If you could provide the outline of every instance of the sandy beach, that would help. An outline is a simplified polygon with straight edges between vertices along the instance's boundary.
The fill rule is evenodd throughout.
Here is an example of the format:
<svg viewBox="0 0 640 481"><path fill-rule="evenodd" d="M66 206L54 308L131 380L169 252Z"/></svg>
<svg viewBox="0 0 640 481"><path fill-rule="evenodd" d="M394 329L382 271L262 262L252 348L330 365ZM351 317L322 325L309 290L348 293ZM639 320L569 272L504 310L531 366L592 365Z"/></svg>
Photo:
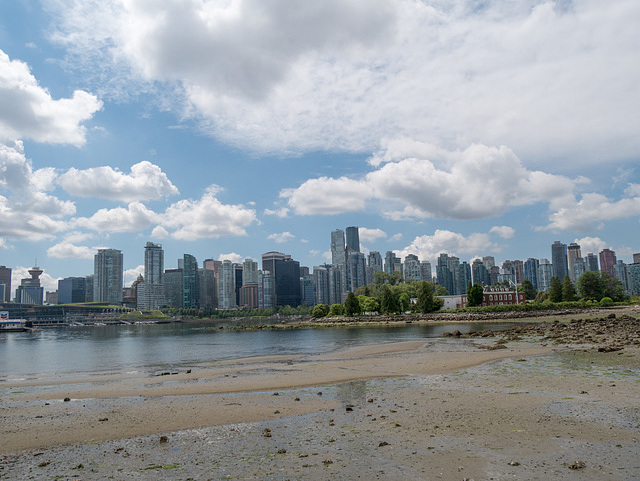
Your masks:
<svg viewBox="0 0 640 481"><path fill-rule="evenodd" d="M598 352L592 347L534 342L447 338L367 346L321 355L252 358L194 366L189 372L143 373L105 373L3 382L0 415L0 477L7 479L497 479L640 479L640 377L638 347L632 344L614 352Z"/></svg>

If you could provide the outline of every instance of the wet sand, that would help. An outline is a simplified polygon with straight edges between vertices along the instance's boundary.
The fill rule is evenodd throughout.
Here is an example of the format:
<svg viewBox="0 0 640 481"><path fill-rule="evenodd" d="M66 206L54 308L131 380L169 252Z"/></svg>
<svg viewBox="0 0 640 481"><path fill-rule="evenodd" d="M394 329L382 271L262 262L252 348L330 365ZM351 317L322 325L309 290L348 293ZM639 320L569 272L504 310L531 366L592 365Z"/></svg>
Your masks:
<svg viewBox="0 0 640 481"><path fill-rule="evenodd" d="M636 403L640 393L640 370L627 367L639 358L635 350L604 354L566 352L533 344L509 342L504 350L479 350L478 345L493 344L493 340L440 339L363 347L325 355L256 358L194 366L191 371L159 376L146 373L110 374L1 383L0 422L0 476L9 479L183 479L609 479L640 479L640 414Z"/></svg>

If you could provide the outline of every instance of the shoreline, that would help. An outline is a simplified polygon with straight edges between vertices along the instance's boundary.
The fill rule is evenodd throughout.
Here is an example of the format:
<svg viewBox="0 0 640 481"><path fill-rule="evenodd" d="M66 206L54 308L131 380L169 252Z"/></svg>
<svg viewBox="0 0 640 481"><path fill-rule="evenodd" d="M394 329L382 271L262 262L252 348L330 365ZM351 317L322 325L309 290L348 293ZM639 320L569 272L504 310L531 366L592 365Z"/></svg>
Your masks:
<svg viewBox="0 0 640 481"><path fill-rule="evenodd" d="M104 441L124 437L156 434L169 430L191 429L250 420L268 420L284 415L298 415L335 408L335 402L321 397L303 402L292 400L290 395L280 396L280 391L289 392L373 379L396 378L449 373L509 357L535 356L551 352L550 348L526 345L499 351L482 351L469 346L450 351L428 352L429 341L411 341L389 344L376 344L332 353L309 356L284 356L253 358L217 362L210 366L194 368L191 372L165 376L150 376L144 373L101 376L91 375L69 379L3 382L1 386L4 392L2 408L0 434L5 441L0 447L1 454L82 442L88 439ZM279 409L263 409L262 405L271 403L274 399L278 401ZM172 420L158 419L159 414L167 410L172 413ZM224 404L232 397L238 405L231 409ZM52 432L58 433L55 438L46 435ZM194 420L191 413L200 413ZM433 344L446 342L434 340Z"/></svg>

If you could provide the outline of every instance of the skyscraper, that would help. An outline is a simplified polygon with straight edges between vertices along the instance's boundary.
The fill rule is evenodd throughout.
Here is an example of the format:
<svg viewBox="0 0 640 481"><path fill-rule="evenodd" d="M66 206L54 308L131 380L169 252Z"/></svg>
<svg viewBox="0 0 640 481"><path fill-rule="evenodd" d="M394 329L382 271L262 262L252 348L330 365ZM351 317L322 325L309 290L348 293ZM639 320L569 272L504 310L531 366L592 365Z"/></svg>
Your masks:
<svg viewBox="0 0 640 481"><path fill-rule="evenodd" d="M122 305L123 290L123 256L120 250L112 249L99 249L97 254L94 257L94 283L93 296L94 302L106 303L116 305Z"/></svg>
<svg viewBox="0 0 640 481"><path fill-rule="evenodd" d="M568 269L567 250L567 245L559 241L555 241L551 247L552 260L551 258L553 276L558 278L562 282L569 273Z"/></svg>
<svg viewBox="0 0 640 481"><path fill-rule="evenodd" d="M183 307L184 300L183 291L183 269L166 269L164 275L165 297L167 305L178 309Z"/></svg>
<svg viewBox="0 0 640 481"><path fill-rule="evenodd" d="M138 286L138 291L137 295L139 308L143 310L157 310L165 304L164 280L164 252L161 244L156 244L148 241L145 246L145 260L144 283Z"/></svg>
<svg viewBox="0 0 640 481"><path fill-rule="evenodd" d="M276 252L269 252L262 255L262 270L270 272L274 276L275 286L274 306L287 306L296 307L300 305L301 301L300 280L300 270L299 262L292 260L291 256ZM344 263L342 267L346 270Z"/></svg>
<svg viewBox="0 0 640 481"><path fill-rule="evenodd" d="M567 248L568 268L570 280L575 284L579 276L576 273L576 265L581 262L577 260L582 258L580 245L572 241ZM580 267L577 268L580 270Z"/></svg>
<svg viewBox="0 0 640 481"><path fill-rule="evenodd" d="M16 302L26 304L43 305L43 287L41 287L39 276L43 273L43 270L38 267L33 267L28 271L31 276L30 278L25 278L21 280L21 283L16 290Z"/></svg>
<svg viewBox="0 0 640 481"><path fill-rule="evenodd" d="M587 271L591 271L595 272L599 271L599 269L598 256L592 253L588 253L585 259L585 270Z"/></svg>
<svg viewBox="0 0 640 481"><path fill-rule="evenodd" d="M339 270L341 278L340 282L340 286L343 290L341 293L341 300L338 302L342 302L346 299L348 283L347 285L346 249L344 231L337 229L331 233L331 244L332 264Z"/></svg>
<svg viewBox="0 0 640 481"><path fill-rule="evenodd" d="M183 308L188 309L195 309L199 308L199 287L198 264L196 258L192 255L188 254L184 254L183 259L183 269L182 273L183 281Z"/></svg>
<svg viewBox="0 0 640 481"><path fill-rule="evenodd" d="M605 247L599 254L600 266L601 271L606 272L612 277L614 277L614 266L617 262L615 252Z"/></svg>
<svg viewBox="0 0 640 481"><path fill-rule="evenodd" d="M218 287L219 299L218 304L220 309L231 309L236 307L236 294L235 290L236 286L236 276L235 278L236 270L233 264L230 260L224 260L220 269Z"/></svg>
<svg viewBox="0 0 640 481"><path fill-rule="evenodd" d="M552 265L548 259L540 259L538 266L537 280L538 290L543 291L549 291L551 278L553 277L553 272Z"/></svg>
<svg viewBox="0 0 640 481"><path fill-rule="evenodd" d="M418 281L422 280L422 271L420 262L418 256L414 254L408 254L404 260L404 279Z"/></svg>
<svg viewBox="0 0 640 481"><path fill-rule="evenodd" d="M524 275L525 279L529 280L532 284L535 289L538 289L538 271L539 263L538 259L532 258L528 258L524 263Z"/></svg>
<svg viewBox="0 0 640 481"><path fill-rule="evenodd" d="M87 277L68 277L63 279L58 280L58 304L80 303L87 302L85 297Z"/></svg>
<svg viewBox="0 0 640 481"><path fill-rule="evenodd" d="M359 231L358 227L346 227L346 245L347 249L349 249L354 252L360 252Z"/></svg>
<svg viewBox="0 0 640 481"><path fill-rule="evenodd" d="M11 298L11 279L12 269L4 266L0 266L0 302L10 302Z"/></svg>
<svg viewBox="0 0 640 481"><path fill-rule="evenodd" d="M258 263L252 259L246 258L243 263L242 285L244 286L249 283L257 283L258 275Z"/></svg>

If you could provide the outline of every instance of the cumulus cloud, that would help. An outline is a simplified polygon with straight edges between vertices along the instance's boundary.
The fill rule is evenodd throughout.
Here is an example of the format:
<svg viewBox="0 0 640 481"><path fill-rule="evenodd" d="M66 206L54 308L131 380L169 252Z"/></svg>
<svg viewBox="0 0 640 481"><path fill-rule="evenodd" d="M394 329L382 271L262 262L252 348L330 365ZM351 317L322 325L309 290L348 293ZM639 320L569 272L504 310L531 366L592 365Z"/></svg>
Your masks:
<svg viewBox="0 0 640 481"><path fill-rule="evenodd" d="M635 195L631 197L627 197L614 201L601 194L595 193L584 193L579 200L575 199L567 203L549 216L549 225L537 228L540 230L572 230L580 232L587 232L596 227L602 227L605 221L631 217L640 217L640 195ZM627 190L627 194L635 192Z"/></svg>
<svg viewBox="0 0 640 481"><path fill-rule="evenodd" d="M86 246L78 246L67 241L63 241L47 249L47 255L51 258L58 258L63 259L67 258L82 259L93 259L97 251L95 248L90 248Z"/></svg>
<svg viewBox="0 0 640 481"><path fill-rule="evenodd" d="M593 163L633 158L640 145L635 127L639 94L636 84L640 62L638 18L640 3L630 0L567 2L489 0L479 5L473 0L444 2L333 0L319 3L251 0L240 2L167 1L161 2L111 0L100 2L57 2L59 27L54 37L68 48L76 61L85 60L87 73L108 69L108 78L122 78L125 68L133 84L151 84L163 81L191 106L186 111L199 119L210 133L237 145L268 151L343 150L374 151L385 137L408 137L455 149L477 142L510 146L527 158L542 162L569 157Z"/></svg>
<svg viewBox="0 0 640 481"><path fill-rule="evenodd" d="M285 189L280 192L280 197L287 199L288 205L299 215L313 215L317 214L326 215L348 212L357 212L364 209L366 200L371 197L370 189L364 182L342 177L337 179L323 177L308 180L295 189Z"/></svg>
<svg viewBox="0 0 640 481"><path fill-rule="evenodd" d="M503 238L504 239L508 239L512 238L515 234L515 230L511 227L507 226L495 226L490 229L490 232L495 234Z"/></svg>
<svg viewBox="0 0 640 481"><path fill-rule="evenodd" d="M374 242L379 239L387 237L387 234L382 230L378 228L373 229L364 227L360 227L358 231L359 231L359 237L362 242Z"/></svg>
<svg viewBox="0 0 640 481"><path fill-rule="evenodd" d="M35 240L42 240L68 228L68 224L63 218L75 213L75 204L70 201L64 201L43 191L50 187L52 176L50 169L44 169L34 170L30 161L25 156L22 141L16 141L10 145L0 144L0 192L4 191L8 196L0 195L0 235L11 238Z"/></svg>
<svg viewBox="0 0 640 481"><path fill-rule="evenodd" d="M453 255L480 255L487 252L500 252L501 246L491 241L489 234L481 233L473 233L467 236L447 230L436 230L433 235L425 235L416 237L411 243L403 249L395 252L403 258L410 254L415 254L422 260L428 260L433 263L441 253L447 253Z"/></svg>
<svg viewBox="0 0 640 481"><path fill-rule="evenodd" d="M218 260L221 261L228 260L232 262L233 263L239 263L243 262L244 258L244 257L234 252L230 253L224 254L220 254Z"/></svg>
<svg viewBox="0 0 640 481"><path fill-rule="evenodd" d="M287 231L285 232L268 234L267 239L275 241L277 243L284 243L295 238L295 236L289 232Z"/></svg>
<svg viewBox="0 0 640 481"><path fill-rule="evenodd" d="M582 256L585 257L589 253L598 254L602 249L610 247L605 241L598 237L593 237L587 236L582 238L577 238L573 241L580 245L581 249Z"/></svg>
<svg viewBox="0 0 640 481"><path fill-rule="evenodd" d="M399 206L399 210L389 210L385 212L387 217L399 219L418 218L449 218L462 220L500 216L511 207L546 202L554 206L566 201L574 187L574 182L565 177L526 169L516 155L507 147L491 147L475 144L462 151L447 151L414 142L392 144L388 150L375 155L372 164L378 167L360 179L334 179L325 177L308 180L296 189L284 189L280 195L288 199L289 206L298 214L333 214L365 210L366 200L377 199L386 208L389 204ZM419 152L438 156L432 159L412 156Z"/></svg>
<svg viewBox="0 0 640 481"><path fill-rule="evenodd" d="M27 64L18 60L11 60L5 52L0 49L0 142L27 138L38 142L59 143L78 145L84 144L86 129L81 124L92 117L94 113L102 108L102 103L95 96L77 89L70 98L54 100L46 88L41 87L36 79L31 73Z"/></svg>
<svg viewBox="0 0 640 481"><path fill-rule="evenodd" d="M288 208L284 207L283 208L275 209L274 210L270 209L265 209L264 211L264 215L271 215L276 216L281 218L285 218L288 216L289 210Z"/></svg>
<svg viewBox="0 0 640 481"><path fill-rule="evenodd" d="M132 268L124 270L123 277L123 283L128 286L132 284L141 274L144 278L144 265L139 265L139 266Z"/></svg>
<svg viewBox="0 0 640 481"><path fill-rule="evenodd" d="M57 182L64 190L73 195L84 197L93 197L126 202L158 199L172 195L178 194L178 190L170 181L161 168L147 161L143 161L132 166L129 174L124 173L109 166L105 166L83 170L72 168L58 178Z"/></svg>
<svg viewBox="0 0 640 481"><path fill-rule="evenodd" d="M222 204L215 196L220 189L216 186L211 186L199 200L182 200L171 205L162 216L161 225L170 232L171 236L177 239L192 240L203 238L217 238L223 236L242 236L247 234L245 228L257 220L255 210L246 208L241 205Z"/></svg>
<svg viewBox="0 0 640 481"><path fill-rule="evenodd" d="M152 225L161 222L161 216L149 209L143 204L139 202L130 202L127 208L119 207L111 209L104 208L99 210L89 218L78 218L74 220L74 225L101 232L136 232L144 230Z"/></svg>

